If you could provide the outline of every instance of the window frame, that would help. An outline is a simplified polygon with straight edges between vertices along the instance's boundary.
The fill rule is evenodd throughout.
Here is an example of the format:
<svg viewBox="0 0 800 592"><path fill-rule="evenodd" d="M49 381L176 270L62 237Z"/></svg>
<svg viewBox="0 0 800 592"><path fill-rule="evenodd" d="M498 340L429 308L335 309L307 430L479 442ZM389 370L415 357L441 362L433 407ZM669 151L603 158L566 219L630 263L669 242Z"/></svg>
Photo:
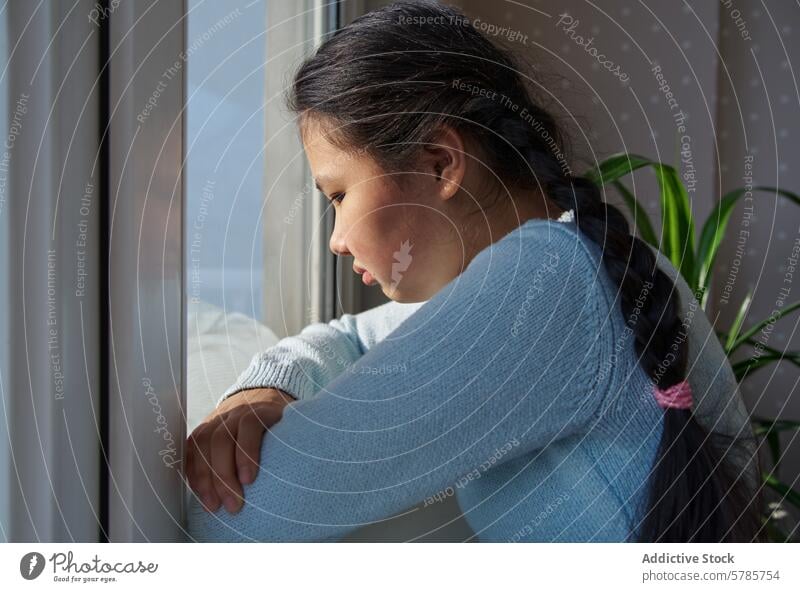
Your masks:
<svg viewBox="0 0 800 592"><path fill-rule="evenodd" d="M0 11L5 41L1 88L10 121L18 118L12 147L6 143L4 198L0 205L0 368L0 540L7 542L100 541L103 535L102 464L99 446L102 405L101 368L97 352L101 347L100 289L102 273L99 253L102 230L102 166L98 159L101 141L100 35L97 27L86 18L94 4L91 0L78 0L75 4L7 2Z"/></svg>
<svg viewBox="0 0 800 592"><path fill-rule="evenodd" d="M188 309L185 184L182 177L185 164L186 132L183 119L187 92L183 66L178 69L141 126L136 119L166 71L186 45L187 2L121 3L111 17L110 149L111 231L109 258L110 346L109 416L110 434L109 541L121 542L185 540L185 501L189 492L183 474L187 400L186 313ZM265 154L265 194L264 236L280 238L282 245L265 239L264 275L279 273L280 281L265 282L264 296L270 303L265 321L276 333L293 334L310 322L334 317L333 258L327 245L333 218L312 183L296 128L276 107L266 110L266 133L274 151ZM295 3L267 1L267 22L274 35L267 34L267 101L280 89L271 88L270 80L287 81L286 72L338 22L341 4L312 0ZM284 219L269 212L284 212L303 186L310 187L312 207L300 208L301 232L296 219L291 233L274 225ZM144 239L148 229L155 240Z"/></svg>

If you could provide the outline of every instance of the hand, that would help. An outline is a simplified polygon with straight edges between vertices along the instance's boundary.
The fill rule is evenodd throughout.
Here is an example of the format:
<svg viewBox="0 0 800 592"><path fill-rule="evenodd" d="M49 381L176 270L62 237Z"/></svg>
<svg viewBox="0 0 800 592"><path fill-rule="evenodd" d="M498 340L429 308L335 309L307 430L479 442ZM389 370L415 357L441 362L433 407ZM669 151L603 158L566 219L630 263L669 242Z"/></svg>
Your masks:
<svg viewBox="0 0 800 592"><path fill-rule="evenodd" d="M252 483L255 479L258 470L261 443L265 430L279 421L286 405L295 400L291 395L274 388L258 388L240 391L224 400L189 436L186 443L186 475L190 486L200 498L207 511L214 512L219 508L220 499L230 513L238 513L243 503L242 485Z"/></svg>

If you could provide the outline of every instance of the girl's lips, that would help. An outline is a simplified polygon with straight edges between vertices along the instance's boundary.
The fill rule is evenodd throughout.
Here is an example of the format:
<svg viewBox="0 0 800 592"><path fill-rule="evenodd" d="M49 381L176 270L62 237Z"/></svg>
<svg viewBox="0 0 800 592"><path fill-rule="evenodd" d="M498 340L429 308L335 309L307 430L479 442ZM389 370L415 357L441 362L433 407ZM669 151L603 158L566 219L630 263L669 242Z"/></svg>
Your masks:
<svg viewBox="0 0 800 592"><path fill-rule="evenodd" d="M364 284L369 286L374 284L375 283L375 279L373 277L369 272L365 270L362 275L362 281Z"/></svg>

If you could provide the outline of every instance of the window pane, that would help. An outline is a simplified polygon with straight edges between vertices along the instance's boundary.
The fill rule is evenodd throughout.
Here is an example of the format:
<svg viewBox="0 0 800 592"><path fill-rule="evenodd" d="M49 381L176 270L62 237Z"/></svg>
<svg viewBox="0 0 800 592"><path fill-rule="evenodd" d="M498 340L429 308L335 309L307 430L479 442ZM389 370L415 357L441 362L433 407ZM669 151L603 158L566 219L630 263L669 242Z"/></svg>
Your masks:
<svg viewBox="0 0 800 592"><path fill-rule="evenodd" d="M248 0L231 0L219 1L190 0L186 41L187 67L187 123L186 144L187 230L190 304L201 301L232 312L237 311L259 320L263 319L260 274L262 268L261 229L264 123L265 3Z"/></svg>
<svg viewBox="0 0 800 592"><path fill-rule="evenodd" d="M187 324L187 371L188 429L195 427L258 349L266 348L277 339L264 325L263 294L264 277L263 250L264 139L265 67L267 1L237 0L213 1L189 0L186 40L186 181L185 244Z"/></svg>
<svg viewBox="0 0 800 592"><path fill-rule="evenodd" d="M186 77L185 208L184 279L185 283L188 427L189 432L203 419L256 353L275 344L281 336L298 333L319 311L327 293L322 284L332 278L326 226L330 222L322 212L323 200L311 187L307 164L294 120L283 103L286 86L299 63L318 44L326 19L318 1L289 2L268 0L188 0L185 46Z"/></svg>

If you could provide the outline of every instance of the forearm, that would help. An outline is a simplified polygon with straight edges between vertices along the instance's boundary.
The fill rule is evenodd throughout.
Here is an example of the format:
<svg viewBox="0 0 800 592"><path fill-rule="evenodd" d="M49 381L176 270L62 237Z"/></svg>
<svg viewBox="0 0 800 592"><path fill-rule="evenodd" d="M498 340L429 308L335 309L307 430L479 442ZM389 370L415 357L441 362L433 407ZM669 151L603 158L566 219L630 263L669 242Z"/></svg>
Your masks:
<svg viewBox="0 0 800 592"><path fill-rule="evenodd" d="M407 304L390 302L355 315L346 314L327 323L315 323L304 328L300 334L282 339L274 346L254 356L248 366L222 395L217 405L221 404L229 396L243 390L257 388L277 388L291 395L298 400L311 398L323 387L347 370L365 353L382 340L424 303Z"/></svg>

